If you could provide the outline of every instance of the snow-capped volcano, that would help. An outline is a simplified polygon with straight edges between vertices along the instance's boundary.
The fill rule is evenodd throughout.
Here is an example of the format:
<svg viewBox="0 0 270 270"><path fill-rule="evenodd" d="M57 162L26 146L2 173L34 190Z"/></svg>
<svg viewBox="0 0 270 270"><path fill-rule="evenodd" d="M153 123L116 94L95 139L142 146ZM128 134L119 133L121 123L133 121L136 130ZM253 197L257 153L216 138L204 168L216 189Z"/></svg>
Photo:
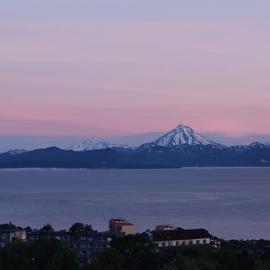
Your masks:
<svg viewBox="0 0 270 270"><path fill-rule="evenodd" d="M77 144L72 145L70 149L74 151L88 151L105 149L110 148L118 147L125 148L129 148L129 146L125 145L119 145L106 142L100 141L93 139L89 139Z"/></svg>
<svg viewBox="0 0 270 270"><path fill-rule="evenodd" d="M153 142L153 144L157 146L170 147L175 147L183 145L218 145L218 144L208 139L196 132L190 127L185 125L178 125L178 126L167 133Z"/></svg>

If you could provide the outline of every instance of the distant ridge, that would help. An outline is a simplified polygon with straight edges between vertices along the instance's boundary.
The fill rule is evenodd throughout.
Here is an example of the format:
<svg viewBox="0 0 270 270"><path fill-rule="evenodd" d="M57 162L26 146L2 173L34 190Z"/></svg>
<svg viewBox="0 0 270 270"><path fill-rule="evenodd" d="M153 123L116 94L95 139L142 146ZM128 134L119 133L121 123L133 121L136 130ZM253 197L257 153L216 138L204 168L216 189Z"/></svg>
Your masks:
<svg viewBox="0 0 270 270"><path fill-rule="evenodd" d="M178 125L178 126L159 138L149 143L144 144L136 148L131 148L124 146L111 144L103 142L88 140L80 144L74 145L70 150L64 150L56 147L52 147L44 149L38 149L26 152L24 151L10 151L0 155L0 168L24 168L35 167L48 168L52 167L57 168L152 168L174 168L198 166L204 167L209 166L270 166L270 145L256 142L243 146L227 146L219 144L201 135L188 126L184 125Z"/></svg>
<svg viewBox="0 0 270 270"><path fill-rule="evenodd" d="M119 145L106 142L93 139L89 139L82 142L73 144L70 148L70 150L77 151L88 151L105 149L110 148L119 148L117 147L126 148L130 148L130 146L126 145Z"/></svg>

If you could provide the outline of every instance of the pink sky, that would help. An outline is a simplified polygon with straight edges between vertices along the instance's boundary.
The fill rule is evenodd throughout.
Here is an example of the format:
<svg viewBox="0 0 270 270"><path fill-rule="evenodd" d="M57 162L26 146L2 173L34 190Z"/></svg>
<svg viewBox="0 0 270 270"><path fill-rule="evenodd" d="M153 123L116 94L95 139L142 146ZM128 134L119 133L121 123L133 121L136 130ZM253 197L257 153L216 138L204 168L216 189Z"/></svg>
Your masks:
<svg viewBox="0 0 270 270"><path fill-rule="evenodd" d="M59 135L108 136L168 130L180 123L187 124L202 132L222 132L236 135L250 133L270 133L269 117L270 113L270 82L269 78L270 62L270 41L269 28L263 23L246 21L236 22L214 20L210 21L188 20L167 20L111 22L101 21L32 21L20 20L16 21L4 20L0 21L0 72L0 135Z"/></svg>

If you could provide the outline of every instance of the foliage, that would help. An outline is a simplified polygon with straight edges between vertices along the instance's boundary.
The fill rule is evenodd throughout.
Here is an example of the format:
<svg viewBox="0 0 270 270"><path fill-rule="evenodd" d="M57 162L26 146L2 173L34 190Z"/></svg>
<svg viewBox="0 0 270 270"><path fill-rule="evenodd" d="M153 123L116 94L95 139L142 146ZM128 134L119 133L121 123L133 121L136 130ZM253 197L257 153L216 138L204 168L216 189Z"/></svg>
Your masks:
<svg viewBox="0 0 270 270"><path fill-rule="evenodd" d="M267 251L259 256L255 253L258 246L267 246L268 241L223 241L221 250L205 246L169 248L157 250L150 240L146 237L140 236L126 236L128 237L117 238L113 240L111 249L102 254L96 255L90 263L84 269L91 270L165 270L263 270L270 269L270 251Z"/></svg>
<svg viewBox="0 0 270 270"><path fill-rule="evenodd" d="M69 232L74 234L79 233L90 233L94 232L91 226L91 225L80 223L75 223L69 228Z"/></svg>
<svg viewBox="0 0 270 270"><path fill-rule="evenodd" d="M52 239L48 240L40 240L30 243L26 243L18 241L11 244L5 248L0 250L0 269L3 270L69 270L75 270L79 269L78 263L73 251L66 247L59 241Z"/></svg>
<svg viewBox="0 0 270 270"><path fill-rule="evenodd" d="M95 255L91 257L86 265L79 265L76 257L71 249L63 245L60 241L52 239L46 240L40 240L30 243L26 243L17 241L0 250L0 269L3 270L270 270L270 242L265 240L235 241L223 241L221 249L217 249L207 246L190 246L174 248L167 248L158 250L146 235L135 235L130 236L114 238L110 248L101 253ZM72 228L76 231L85 226L77 225Z"/></svg>
<svg viewBox="0 0 270 270"><path fill-rule="evenodd" d="M54 232L53 226L52 228L52 225L48 224L47 224L43 226L40 230L41 234L46 234L44 235L49 234Z"/></svg>
<svg viewBox="0 0 270 270"><path fill-rule="evenodd" d="M11 223L6 223L4 224L0 224L0 229L4 229L2 230L9 229L13 229L17 228L16 225L15 225Z"/></svg>

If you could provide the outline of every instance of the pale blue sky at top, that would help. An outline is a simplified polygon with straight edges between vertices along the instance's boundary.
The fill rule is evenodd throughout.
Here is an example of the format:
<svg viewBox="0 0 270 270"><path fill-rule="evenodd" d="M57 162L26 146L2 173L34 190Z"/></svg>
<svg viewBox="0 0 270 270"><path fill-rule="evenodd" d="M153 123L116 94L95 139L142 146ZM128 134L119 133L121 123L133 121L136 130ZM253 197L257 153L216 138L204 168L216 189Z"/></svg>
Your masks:
<svg viewBox="0 0 270 270"><path fill-rule="evenodd" d="M14 0L2 1L0 11L1 19L8 19L12 20L17 19L35 19L39 20L48 19L64 20L68 19L87 20L117 20L126 19L143 20L162 20L166 19L173 20L177 19L200 20L210 20L215 19L228 21L229 20L261 20L268 19L269 14L270 2L266 0L218 0L189 0L185 1L177 0L88 0Z"/></svg>

